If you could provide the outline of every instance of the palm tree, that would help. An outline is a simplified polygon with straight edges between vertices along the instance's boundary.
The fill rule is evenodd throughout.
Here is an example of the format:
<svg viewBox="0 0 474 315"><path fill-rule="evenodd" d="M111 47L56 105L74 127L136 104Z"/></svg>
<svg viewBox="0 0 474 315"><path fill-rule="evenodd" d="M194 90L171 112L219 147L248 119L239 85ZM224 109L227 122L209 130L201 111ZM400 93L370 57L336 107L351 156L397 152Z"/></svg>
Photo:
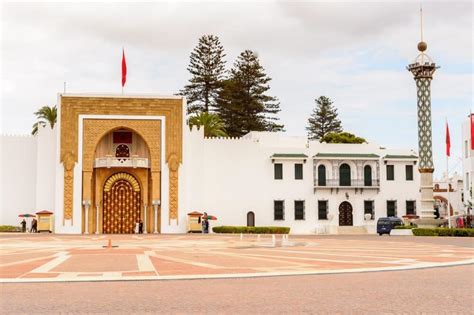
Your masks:
<svg viewBox="0 0 474 315"><path fill-rule="evenodd" d="M49 124L52 130L57 121L57 107L55 106L51 107L46 105L46 106L41 107L38 111L34 113L38 120L33 126L32 135L36 135L40 126L43 127Z"/></svg>
<svg viewBox="0 0 474 315"><path fill-rule="evenodd" d="M189 120L189 127L195 126L199 126L197 127L204 126L204 133L205 137L223 137L228 136L224 130L224 124L218 115L212 113L206 112L202 112L192 117Z"/></svg>

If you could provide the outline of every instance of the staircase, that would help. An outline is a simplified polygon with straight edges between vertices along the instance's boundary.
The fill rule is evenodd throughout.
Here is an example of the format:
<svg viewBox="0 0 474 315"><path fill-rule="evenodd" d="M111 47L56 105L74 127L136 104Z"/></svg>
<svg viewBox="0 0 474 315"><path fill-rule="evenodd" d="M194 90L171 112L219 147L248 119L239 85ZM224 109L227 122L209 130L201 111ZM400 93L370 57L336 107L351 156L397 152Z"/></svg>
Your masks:
<svg viewBox="0 0 474 315"><path fill-rule="evenodd" d="M366 228L363 226L338 226L337 229L337 234L340 235L364 235L368 234Z"/></svg>

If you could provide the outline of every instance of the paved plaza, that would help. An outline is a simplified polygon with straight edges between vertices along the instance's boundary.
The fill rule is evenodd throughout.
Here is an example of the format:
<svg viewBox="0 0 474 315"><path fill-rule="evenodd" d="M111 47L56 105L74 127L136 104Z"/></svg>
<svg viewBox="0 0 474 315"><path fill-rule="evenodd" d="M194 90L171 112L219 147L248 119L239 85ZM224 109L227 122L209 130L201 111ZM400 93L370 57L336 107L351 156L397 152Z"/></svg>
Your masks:
<svg viewBox="0 0 474 315"><path fill-rule="evenodd" d="M0 282L7 282L109 281L118 280L173 280L298 275L369 272L374 271L388 271L474 264L474 251L471 241L461 239L401 237L357 236L290 236L287 240L278 235L274 238L270 235L193 235L101 235L79 236L40 234L2 234L0 238L1 249L0 264ZM106 247L110 241L113 247Z"/></svg>

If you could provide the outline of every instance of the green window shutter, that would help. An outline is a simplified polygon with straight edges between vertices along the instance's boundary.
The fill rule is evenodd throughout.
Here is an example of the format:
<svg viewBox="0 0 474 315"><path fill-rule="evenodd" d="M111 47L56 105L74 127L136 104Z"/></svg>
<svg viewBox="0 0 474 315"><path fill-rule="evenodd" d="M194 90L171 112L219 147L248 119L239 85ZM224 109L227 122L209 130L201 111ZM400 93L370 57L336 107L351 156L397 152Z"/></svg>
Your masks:
<svg viewBox="0 0 474 315"><path fill-rule="evenodd" d="M299 163L297 163L294 165L295 169L295 179L298 180L302 180L303 178L303 164Z"/></svg>
<svg viewBox="0 0 474 315"><path fill-rule="evenodd" d="M394 165L386 165L387 179L389 181L393 181L394 179Z"/></svg>
<svg viewBox="0 0 474 315"><path fill-rule="evenodd" d="M405 166L406 174L406 180L409 181L413 181L413 165L407 165Z"/></svg>
<svg viewBox="0 0 474 315"><path fill-rule="evenodd" d="M275 163L274 166L274 179L279 180L283 179L283 165L280 163Z"/></svg>

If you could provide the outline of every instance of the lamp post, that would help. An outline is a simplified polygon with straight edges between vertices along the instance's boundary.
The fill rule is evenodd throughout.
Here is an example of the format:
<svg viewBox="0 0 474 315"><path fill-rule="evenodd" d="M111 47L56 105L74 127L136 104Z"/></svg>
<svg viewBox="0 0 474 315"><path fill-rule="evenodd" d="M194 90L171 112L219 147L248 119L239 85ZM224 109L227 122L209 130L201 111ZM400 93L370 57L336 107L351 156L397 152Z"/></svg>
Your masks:
<svg viewBox="0 0 474 315"><path fill-rule="evenodd" d="M96 205L96 230L95 234L99 234L99 215L100 205L101 201L98 201Z"/></svg>
<svg viewBox="0 0 474 315"><path fill-rule="evenodd" d="M88 213L89 208L91 203L90 200L83 200L82 204L83 204L85 211L85 230L84 234L89 234L89 230L88 228L89 224Z"/></svg>
<svg viewBox="0 0 474 315"><path fill-rule="evenodd" d="M155 215L155 216L154 232L153 233L157 234L158 232L157 228L158 226L158 207L161 203L160 200L153 200L152 203Z"/></svg>
<svg viewBox="0 0 474 315"><path fill-rule="evenodd" d="M143 226L144 224L143 234L147 234L147 204L145 201L144 206L144 221Z"/></svg>

